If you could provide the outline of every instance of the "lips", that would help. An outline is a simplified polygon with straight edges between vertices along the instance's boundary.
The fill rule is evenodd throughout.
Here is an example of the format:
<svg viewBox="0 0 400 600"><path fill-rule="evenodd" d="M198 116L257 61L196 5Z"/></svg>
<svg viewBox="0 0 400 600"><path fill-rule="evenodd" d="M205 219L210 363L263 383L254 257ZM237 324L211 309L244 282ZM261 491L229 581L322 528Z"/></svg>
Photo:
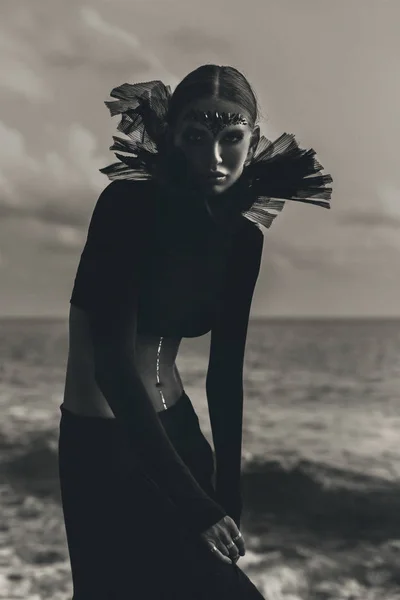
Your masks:
<svg viewBox="0 0 400 600"><path fill-rule="evenodd" d="M227 178L226 174L216 171L218 172L210 172L205 175L206 179L208 180L217 181L221 181Z"/></svg>

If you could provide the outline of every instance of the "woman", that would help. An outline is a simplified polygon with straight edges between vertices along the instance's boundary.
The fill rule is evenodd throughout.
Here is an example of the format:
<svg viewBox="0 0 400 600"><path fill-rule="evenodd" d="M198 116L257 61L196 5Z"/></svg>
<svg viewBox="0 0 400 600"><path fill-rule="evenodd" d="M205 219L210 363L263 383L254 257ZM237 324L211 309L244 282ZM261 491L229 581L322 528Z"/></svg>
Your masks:
<svg viewBox="0 0 400 600"><path fill-rule="evenodd" d="M293 136L285 134L272 144L260 135L256 97L244 76L234 68L204 64L184 78L172 95L169 87L159 82L119 86L110 94L118 100L107 104L112 115L123 115L118 129L129 138L115 138L111 149L123 151L117 162L102 170L113 182L101 193L93 213L70 301L70 341L64 401L60 408L59 469L64 515L74 587L74 600L129 599L255 599L263 597L235 563L246 552L240 525L242 502L240 484L243 394L243 363L250 306L259 271L263 241L260 225L269 226L287 198L329 207L331 176L321 174L314 150L300 150ZM215 454L202 433L196 413L186 393L175 363L182 338L199 336L212 331L206 389Z"/></svg>

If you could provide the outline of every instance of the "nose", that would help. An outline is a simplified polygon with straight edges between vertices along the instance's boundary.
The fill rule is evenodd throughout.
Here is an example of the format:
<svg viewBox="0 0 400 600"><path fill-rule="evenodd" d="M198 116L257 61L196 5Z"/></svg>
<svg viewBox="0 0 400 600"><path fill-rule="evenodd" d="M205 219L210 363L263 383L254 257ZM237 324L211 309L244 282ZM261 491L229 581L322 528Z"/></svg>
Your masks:
<svg viewBox="0 0 400 600"><path fill-rule="evenodd" d="M210 150L209 166L210 170L217 170L219 165L221 165L222 161L221 151L220 144L215 142Z"/></svg>

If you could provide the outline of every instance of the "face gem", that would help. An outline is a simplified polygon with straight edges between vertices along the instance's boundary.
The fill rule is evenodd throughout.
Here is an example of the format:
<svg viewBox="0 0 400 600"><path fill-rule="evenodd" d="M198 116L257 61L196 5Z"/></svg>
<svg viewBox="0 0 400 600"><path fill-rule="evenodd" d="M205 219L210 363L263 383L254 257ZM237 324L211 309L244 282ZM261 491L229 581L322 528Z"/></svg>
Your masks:
<svg viewBox="0 0 400 600"><path fill-rule="evenodd" d="M215 136L226 127L230 125L246 125L248 122L244 116L238 113L210 111L191 110L184 119L196 122L207 127Z"/></svg>

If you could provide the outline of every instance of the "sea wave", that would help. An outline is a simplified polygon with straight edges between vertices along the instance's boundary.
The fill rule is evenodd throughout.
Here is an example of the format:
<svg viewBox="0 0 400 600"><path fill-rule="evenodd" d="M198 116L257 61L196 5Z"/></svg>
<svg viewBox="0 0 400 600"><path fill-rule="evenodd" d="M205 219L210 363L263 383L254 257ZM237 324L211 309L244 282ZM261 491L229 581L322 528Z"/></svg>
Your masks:
<svg viewBox="0 0 400 600"><path fill-rule="evenodd" d="M271 520L281 519L286 523L301 523L309 529L338 534L339 529L344 535L388 536L400 535L400 479L392 481L368 474L363 474L315 461L275 459L266 461L257 456L245 461L242 474L242 485L244 505L244 519L247 528L261 536ZM1 469L6 480L26 493L42 497L48 495L58 497L57 444L57 433L53 428L49 430L25 432L23 439L10 431L0 431L0 445L4 451Z"/></svg>
<svg viewBox="0 0 400 600"><path fill-rule="evenodd" d="M341 535L374 538L400 535L400 479L391 480L334 467L321 463L303 460L294 463L276 460L266 461L255 458L245 464L242 481L245 510L245 519L251 529L256 528L259 534L268 529L269 518L280 518L286 522L301 523L308 528L337 535L340 529Z"/></svg>

